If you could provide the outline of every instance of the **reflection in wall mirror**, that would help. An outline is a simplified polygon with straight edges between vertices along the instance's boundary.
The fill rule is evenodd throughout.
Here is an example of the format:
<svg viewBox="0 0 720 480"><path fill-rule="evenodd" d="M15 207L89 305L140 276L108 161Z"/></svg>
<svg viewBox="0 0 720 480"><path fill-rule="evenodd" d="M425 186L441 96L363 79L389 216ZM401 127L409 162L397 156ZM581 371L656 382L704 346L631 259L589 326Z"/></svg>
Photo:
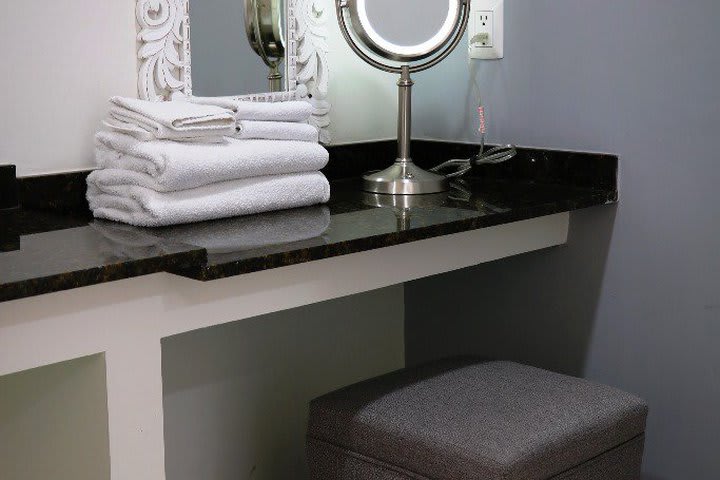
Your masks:
<svg viewBox="0 0 720 480"><path fill-rule="evenodd" d="M191 25L193 94L199 96L217 96L242 95L261 92L277 92L287 90L285 43L286 39L286 0L190 0L190 19Z"/></svg>
<svg viewBox="0 0 720 480"><path fill-rule="evenodd" d="M245 0L245 28L249 43L255 52L263 61L269 69L268 78L270 92L281 91L282 79L281 67L285 58L285 29L284 0Z"/></svg>

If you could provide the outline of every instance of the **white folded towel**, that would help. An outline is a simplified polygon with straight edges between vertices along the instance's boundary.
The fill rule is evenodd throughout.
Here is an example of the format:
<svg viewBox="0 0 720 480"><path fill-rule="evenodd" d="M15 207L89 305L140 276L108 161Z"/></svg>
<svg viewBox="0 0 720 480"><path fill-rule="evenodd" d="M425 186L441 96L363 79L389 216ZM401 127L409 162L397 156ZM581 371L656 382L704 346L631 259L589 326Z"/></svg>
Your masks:
<svg viewBox="0 0 720 480"><path fill-rule="evenodd" d="M144 141L159 139L177 140L181 141L204 140L216 141L227 135L232 135L235 124L234 114L230 111L217 106L194 104L180 101L154 102L123 97L112 97L110 101L112 105L109 114L109 119L105 121L105 125L111 130L132 135Z"/></svg>
<svg viewBox="0 0 720 480"><path fill-rule="evenodd" d="M231 97L188 97L187 101L191 103L216 106L233 111L237 120L275 121L286 122L307 122L313 113L314 109L310 103L303 101L271 102L257 102L237 100Z"/></svg>
<svg viewBox="0 0 720 480"><path fill-rule="evenodd" d="M121 121L116 118L109 117L101 121L107 131L129 135L141 141L146 142L154 141L159 139L155 134L137 126L137 124ZM213 135L209 136L195 137L175 138L169 139L166 134L162 139L171 140L175 142L210 143L224 143L226 136ZM227 132L222 135L228 135Z"/></svg>
<svg viewBox="0 0 720 480"><path fill-rule="evenodd" d="M115 170L96 170L88 176L87 199L95 217L141 226L154 227L196 222L313 205L328 202L330 194L329 183L321 172L313 172L249 178L217 183L197 188L175 192L163 193L137 185L113 182L124 177Z"/></svg>
<svg viewBox="0 0 720 480"><path fill-rule="evenodd" d="M138 172L148 175L145 186L161 192L173 191L194 188L218 182L250 177L314 171L320 170L327 164L329 156L327 150L317 143L289 141L243 140L228 138L223 143L213 144L180 143L169 141L144 142L129 136L113 132L99 132L96 136L96 159L98 167L117 170L123 175L127 172Z"/></svg>
<svg viewBox="0 0 720 480"><path fill-rule="evenodd" d="M318 143L319 137L318 129L316 127L306 123L285 122L257 121L242 120L237 122L237 132L234 138L245 139L257 139L280 140L312 142Z"/></svg>

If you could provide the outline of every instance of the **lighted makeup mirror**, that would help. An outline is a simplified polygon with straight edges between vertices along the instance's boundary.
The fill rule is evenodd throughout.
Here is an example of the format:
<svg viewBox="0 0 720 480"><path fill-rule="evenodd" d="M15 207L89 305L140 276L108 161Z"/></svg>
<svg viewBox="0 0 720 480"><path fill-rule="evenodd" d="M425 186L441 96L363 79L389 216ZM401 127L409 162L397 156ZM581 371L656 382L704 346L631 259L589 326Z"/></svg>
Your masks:
<svg viewBox="0 0 720 480"><path fill-rule="evenodd" d="M385 170L364 176L364 190L375 193L404 195L436 193L448 190L448 182L446 177L423 170L414 164L410 155L411 131L411 74L431 68L447 57L460 42L467 27L469 15L469 0L424 0L422 15L417 14L418 0L336 0L338 20L342 34L354 52L363 60L372 66L386 72L399 74L398 131L398 156L393 165Z"/></svg>

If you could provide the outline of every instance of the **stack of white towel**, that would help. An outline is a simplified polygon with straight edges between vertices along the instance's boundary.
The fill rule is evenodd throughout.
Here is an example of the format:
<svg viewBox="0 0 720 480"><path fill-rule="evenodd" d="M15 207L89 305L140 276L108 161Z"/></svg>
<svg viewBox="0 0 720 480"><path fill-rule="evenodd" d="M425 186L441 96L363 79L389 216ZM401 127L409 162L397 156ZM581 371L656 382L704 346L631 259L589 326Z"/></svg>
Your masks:
<svg viewBox="0 0 720 480"><path fill-rule="evenodd" d="M89 175L87 198L95 217L141 226L153 227L195 222L326 203L329 198L329 183L319 170L327 164L329 154L317 141L318 129L306 123L313 109L307 102L255 103L222 98L195 98L188 102L151 102L115 97L106 124L108 130L96 134L96 160L99 168Z"/></svg>

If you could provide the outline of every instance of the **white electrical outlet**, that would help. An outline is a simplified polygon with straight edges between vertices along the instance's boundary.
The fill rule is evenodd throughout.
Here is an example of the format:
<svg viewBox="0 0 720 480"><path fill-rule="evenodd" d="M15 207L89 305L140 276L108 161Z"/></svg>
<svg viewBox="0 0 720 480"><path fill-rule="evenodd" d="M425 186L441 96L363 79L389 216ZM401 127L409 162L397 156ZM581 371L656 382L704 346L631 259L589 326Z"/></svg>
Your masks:
<svg viewBox="0 0 720 480"><path fill-rule="evenodd" d="M504 57L503 47L504 33L503 34L504 14L504 0L473 0L471 3L471 10L468 28L469 36L468 52L471 59L499 59Z"/></svg>

